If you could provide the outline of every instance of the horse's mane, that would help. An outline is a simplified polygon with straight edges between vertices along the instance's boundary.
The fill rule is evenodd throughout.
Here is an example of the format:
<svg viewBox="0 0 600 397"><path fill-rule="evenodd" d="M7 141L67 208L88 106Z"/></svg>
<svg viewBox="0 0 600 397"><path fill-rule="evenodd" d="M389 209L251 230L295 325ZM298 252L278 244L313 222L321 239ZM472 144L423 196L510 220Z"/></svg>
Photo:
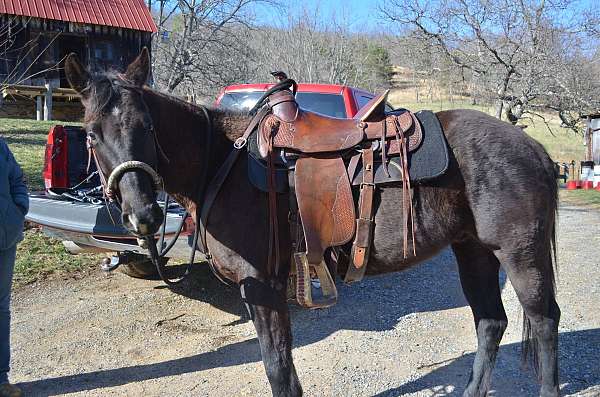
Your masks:
<svg viewBox="0 0 600 397"><path fill-rule="evenodd" d="M135 90L153 95L185 112L202 117L204 117L205 111L209 113L211 120L217 129L221 131L229 140L234 140L242 134L249 121L249 116L245 113L238 111L218 108L196 104L186 101L174 95L162 92L147 86L141 88L126 80L122 74L114 71L108 71L94 76L84 91L88 91L86 94L86 106L89 112L86 116L86 120L95 118L111 109L116 99L120 97L121 88Z"/></svg>

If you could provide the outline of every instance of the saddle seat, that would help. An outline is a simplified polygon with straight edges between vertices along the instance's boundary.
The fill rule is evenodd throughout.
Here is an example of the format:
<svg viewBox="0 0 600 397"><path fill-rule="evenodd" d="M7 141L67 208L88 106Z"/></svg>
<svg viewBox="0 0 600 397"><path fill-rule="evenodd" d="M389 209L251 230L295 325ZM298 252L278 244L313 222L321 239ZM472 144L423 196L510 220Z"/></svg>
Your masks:
<svg viewBox="0 0 600 397"><path fill-rule="evenodd" d="M266 158L270 146L274 148L283 148L302 153L311 154L345 151L357 147L362 141L371 141L377 139L389 140L386 153L393 155L399 153L398 142L394 141L397 129L401 133L408 133L409 143L408 151L412 151L421 144L422 137L421 130L412 113L405 111L398 115L385 115L385 101L388 91L374 98L367 104L351 119L336 118L300 109L291 91L286 90L277 92L268 98L268 104L271 108L271 112L261 121L257 140L259 151L262 157Z"/></svg>
<svg viewBox="0 0 600 397"><path fill-rule="evenodd" d="M272 147L289 149L298 152L310 154L342 151L355 147L363 140L364 132L359 126L360 122L354 119L344 119L331 117L300 109L292 93L286 90L278 92L269 97L269 103L273 112L266 116L260 124L258 138L258 145L261 156L266 157L269 150L270 141L272 137Z"/></svg>

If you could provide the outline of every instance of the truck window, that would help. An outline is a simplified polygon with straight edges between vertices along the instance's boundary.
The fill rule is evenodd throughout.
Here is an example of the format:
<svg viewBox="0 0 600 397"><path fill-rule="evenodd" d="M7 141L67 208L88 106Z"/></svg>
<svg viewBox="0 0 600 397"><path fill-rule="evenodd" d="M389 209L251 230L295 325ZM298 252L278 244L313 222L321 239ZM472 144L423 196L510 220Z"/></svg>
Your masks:
<svg viewBox="0 0 600 397"><path fill-rule="evenodd" d="M298 92L296 98L296 100L303 109L333 117L343 118L347 117L343 95L306 92ZM247 111L251 109L264 92L261 91L255 91L251 92L228 92L223 95L219 105L222 108L241 111Z"/></svg>
<svg viewBox="0 0 600 397"><path fill-rule="evenodd" d="M371 97L363 95L358 95L357 98L357 102L358 108L359 110L367 104L374 97ZM388 103L387 102L385 108L386 112L390 112L394 110L392 106Z"/></svg>
<svg viewBox="0 0 600 397"><path fill-rule="evenodd" d="M347 118L344 100L342 95L304 92L299 92L296 97L296 99L301 108L314 112L333 117L342 118Z"/></svg>
<svg viewBox="0 0 600 397"><path fill-rule="evenodd" d="M357 100L358 110L359 110L365 106L373 97L369 97L364 95L359 95L357 96Z"/></svg>
<svg viewBox="0 0 600 397"><path fill-rule="evenodd" d="M262 95L264 93L261 91L252 91L250 92L228 92L223 95L219 104L220 108L240 111L248 111L252 108Z"/></svg>

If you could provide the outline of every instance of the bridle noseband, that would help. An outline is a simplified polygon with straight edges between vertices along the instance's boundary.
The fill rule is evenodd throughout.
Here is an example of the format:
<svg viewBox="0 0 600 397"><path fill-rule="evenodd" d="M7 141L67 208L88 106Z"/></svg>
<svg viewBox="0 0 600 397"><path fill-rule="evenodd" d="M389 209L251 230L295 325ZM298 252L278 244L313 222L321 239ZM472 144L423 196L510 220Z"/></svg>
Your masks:
<svg viewBox="0 0 600 397"><path fill-rule="evenodd" d="M121 178L126 172L134 170L140 170L146 172L151 177L155 191L159 191L163 190L163 180L154 169L146 163L139 161L132 161L134 160L124 162L115 167L109 176L106 183L106 190L107 196L115 195L118 189L118 183Z"/></svg>

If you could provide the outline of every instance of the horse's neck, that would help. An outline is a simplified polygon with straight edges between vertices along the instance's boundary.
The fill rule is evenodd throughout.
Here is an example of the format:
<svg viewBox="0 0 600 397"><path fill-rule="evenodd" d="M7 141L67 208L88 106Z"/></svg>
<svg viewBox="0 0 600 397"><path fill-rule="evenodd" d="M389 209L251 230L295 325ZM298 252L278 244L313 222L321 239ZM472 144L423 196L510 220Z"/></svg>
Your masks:
<svg viewBox="0 0 600 397"><path fill-rule="evenodd" d="M198 193L201 189L201 184L208 182L202 180L203 167L208 167L207 179L209 180L223 162L231 147L231 142L224 134L219 118L214 118L214 111L208 110L214 129L209 128L205 114L202 109L195 106L152 90L146 89L143 94L153 121L159 144L168 160L159 157L159 171L165 182L165 190L174 197L192 213L195 209ZM209 151L206 146L209 141L207 134L211 133ZM207 160L206 154L210 155Z"/></svg>

